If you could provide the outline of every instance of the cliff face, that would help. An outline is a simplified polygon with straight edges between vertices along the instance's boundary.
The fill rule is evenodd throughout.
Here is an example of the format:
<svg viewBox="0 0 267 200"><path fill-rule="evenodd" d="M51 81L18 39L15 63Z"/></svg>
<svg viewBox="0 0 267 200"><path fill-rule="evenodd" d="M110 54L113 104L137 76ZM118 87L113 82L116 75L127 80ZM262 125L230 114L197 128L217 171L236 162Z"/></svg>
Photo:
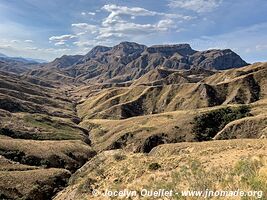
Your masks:
<svg viewBox="0 0 267 200"><path fill-rule="evenodd" d="M179 44L175 45L155 45L147 48L146 51L149 53L159 53L163 55L164 56L169 57L177 53L183 56L186 56L194 54L196 51L191 48L189 44Z"/></svg>
<svg viewBox="0 0 267 200"><path fill-rule="evenodd" d="M210 50L201 52L197 52L189 58L189 63L191 63L193 67L197 68L212 69L222 70L227 69L241 67L247 65L247 63L241 59L239 55L229 49L224 49L226 50Z"/></svg>

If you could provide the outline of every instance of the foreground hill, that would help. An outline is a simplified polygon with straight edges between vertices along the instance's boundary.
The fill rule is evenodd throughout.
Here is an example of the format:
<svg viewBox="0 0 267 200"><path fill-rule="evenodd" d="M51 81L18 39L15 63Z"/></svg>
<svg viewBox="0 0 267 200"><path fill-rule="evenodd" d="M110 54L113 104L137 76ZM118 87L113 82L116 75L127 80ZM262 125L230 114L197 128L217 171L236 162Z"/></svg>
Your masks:
<svg viewBox="0 0 267 200"><path fill-rule="evenodd" d="M195 51L188 44L168 45L157 45L149 47L131 42L123 42L113 47L97 46L84 56L64 56L55 60L41 68L32 70L27 74L53 80L59 79L65 82L87 82L94 83L98 82L113 83L123 82L133 80L138 78L150 71L161 66L165 68L176 69L205 69L209 70L214 69L219 70L240 67L247 65L238 55L229 49L221 50Z"/></svg>
<svg viewBox="0 0 267 200"><path fill-rule="evenodd" d="M142 189L158 191L159 189L172 190L178 192L170 197L161 197L161 199L205 199L204 196L186 197L181 195L181 191L191 190L204 191L208 188L211 191L217 191L221 190L228 191L232 191L236 188L245 191L251 190L260 192L249 199L265 199L267 190L266 184L267 176L267 142L265 140L239 140L219 141L196 143L181 143L165 145L161 145L155 148L148 154L134 154L125 152L120 150L106 151L96 156L73 175L68 186L54 198L55 200L76 199L111 199L111 197L104 197L105 190L114 191L136 191L136 195L132 195L131 199L150 199L155 198L150 196L142 197L140 193ZM211 197L208 199L229 199L226 197ZM234 199L242 199L235 196ZM92 195L93 189L95 193ZM114 199L118 198L113 196Z"/></svg>

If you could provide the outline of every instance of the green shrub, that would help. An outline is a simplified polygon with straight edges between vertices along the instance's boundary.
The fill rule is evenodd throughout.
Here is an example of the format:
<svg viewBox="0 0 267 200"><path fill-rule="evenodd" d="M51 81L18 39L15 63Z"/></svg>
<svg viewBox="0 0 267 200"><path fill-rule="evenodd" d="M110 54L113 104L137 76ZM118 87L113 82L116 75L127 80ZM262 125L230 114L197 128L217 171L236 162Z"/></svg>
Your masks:
<svg viewBox="0 0 267 200"><path fill-rule="evenodd" d="M148 168L150 168L148 169L152 171L157 170L161 168L161 165L157 163L151 163Z"/></svg>
<svg viewBox="0 0 267 200"><path fill-rule="evenodd" d="M114 154L114 156L113 156L116 161L119 161L127 159L126 158L126 156L122 154L117 153L119 154Z"/></svg>
<svg viewBox="0 0 267 200"><path fill-rule="evenodd" d="M210 140L226 125L230 122L244 117L249 116L250 108L245 105L237 107L231 108L230 107L218 109L195 117L193 123L193 130L196 135L195 137L197 141L205 141Z"/></svg>

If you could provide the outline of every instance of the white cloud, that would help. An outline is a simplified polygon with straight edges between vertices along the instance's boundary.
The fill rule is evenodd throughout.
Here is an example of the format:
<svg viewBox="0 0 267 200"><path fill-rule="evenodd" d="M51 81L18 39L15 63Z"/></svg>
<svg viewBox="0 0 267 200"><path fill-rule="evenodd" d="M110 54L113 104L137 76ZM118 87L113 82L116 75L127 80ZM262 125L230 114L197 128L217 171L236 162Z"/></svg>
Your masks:
<svg viewBox="0 0 267 200"><path fill-rule="evenodd" d="M174 28L176 28L174 21L171 19L180 19L180 21L193 19L191 16L186 16L178 14L166 13L152 11L139 7L134 7L118 6L113 4L103 5L102 9L111 13L108 16L102 20L102 27L100 27L98 39L115 37L118 38L134 36L146 35L152 33L164 31ZM157 23L149 24L150 23L145 24L141 24L127 21L123 16L127 16L133 20L138 16L156 16L164 19L160 19Z"/></svg>
<svg viewBox="0 0 267 200"><path fill-rule="evenodd" d="M176 26L173 24L175 24L173 20L169 19L164 19L166 20L160 20L157 25L158 28L162 30L168 30L170 28Z"/></svg>
<svg viewBox="0 0 267 200"><path fill-rule="evenodd" d="M218 7L222 2L222 0L170 0L168 5L172 8L181 8L194 11L199 13L208 12L212 11L213 10Z"/></svg>
<svg viewBox="0 0 267 200"><path fill-rule="evenodd" d="M86 31L82 32L80 32L75 35L80 36L87 34L86 33L88 32Z"/></svg>
<svg viewBox="0 0 267 200"><path fill-rule="evenodd" d="M33 43L33 40L24 40L25 43Z"/></svg>
<svg viewBox="0 0 267 200"><path fill-rule="evenodd" d="M81 15L85 16L88 15L95 16L97 14L94 12L81 12Z"/></svg>
<svg viewBox="0 0 267 200"><path fill-rule="evenodd" d="M97 14L93 12L89 12L86 14L94 16L95 15Z"/></svg>
<svg viewBox="0 0 267 200"><path fill-rule="evenodd" d="M118 33L110 31L105 31L107 30L103 29L100 35L95 38L98 40L107 39L111 38L109 39L119 39L126 38L127 36L126 34L122 33Z"/></svg>
<svg viewBox="0 0 267 200"><path fill-rule="evenodd" d="M4 44L0 44L0 49L6 50L7 49L12 48L12 46L10 45Z"/></svg>
<svg viewBox="0 0 267 200"><path fill-rule="evenodd" d="M56 46L62 46L68 44L67 41L75 38L72 44L79 48L86 48L94 46L98 44L113 44L119 41L124 40L136 40L136 38L140 38L157 33L164 32L171 30L177 30L177 23L192 19L194 17L179 14L175 13L167 13L159 12L148 10L144 8L138 7L134 7L120 6L113 4L107 4L102 7L102 11L108 15L97 22L99 23L91 24L82 22L76 23L71 24L73 33L71 34L59 36L53 36L49 38L50 42L54 42ZM136 21L139 16L147 17L153 19L153 23L137 23ZM81 12L81 15L85 16L90 15L95 15L95 13L85 12Z"/></svg>
<svg viewBox="0 0 267 200"><path fill-rule="evenodd" d="M195 17L183 15L177 14L172 14L160 13L158 14L167 18L175 19L188 20L194 19Z"/></svg>
<svg viewBox="0 0 267 200"><path fill-rule="evenodd" d="M50 37L49 40L52 41L65 41L71 39L78 37L77 36L69 34L68 35L54 36Z"/></svg>
<svg viewBox="0 0 267 200"><path fill-rule="evenodd" d="M54 54L61 53L59 55L63 52L71 52L71 49L67 48L53 49L55 48L47 48L43 49L37 49L40 51L45 52L49 52Z"/></svg>
<svg viewBox="0 0 267 200"><path fill-rule="evenodd" d="M78 37L75 35L67 34L65 35L57 36L53 36L49 38L50 43L51 42L54 42L54 45L57 46L65 46L63 45L67 46L66 43L68 40L73 39Z"/></svg>
<svg viewBox="0 0 267 200"><path fill-rule="evenodd" d="M102 9L107 11L111 13L111 15L115 16L124 15L141 16L153 16L157 13L156 12L147 10L143 8L139 7L131 7L131 8L124 6L119 6L112 4L107 4L102 7Z"/></svg>
<svg viewBox="0 0 267 200"><path fill-rule="evenodd" d="M66 41L58 41L60 42L56 42L55 45L56 46L62 46L66 45L65 42Z"/></svg>
<svg viewBox="0 0 267 200"><path fill-rule="evenodd" d="M19 40L12 40L9 42L14 43L19 43Z"/></svg>
<svg viewBox="0 0 267 200"><path fill-rule="evenodd" d="M192 19L192 17L179 14L162 13L162 12L151 11L140 7L131 7L131 8L124 6L119 6L112 4L107 4L102 7L102 9L107 11L110 12L109 16L103 20L103 23L101 23L105 26L111 25L117 22L121 22L121 16L126 15L130 16L132 18L130 19L134 19L138 16L158 16L168 18L178 18L182 20L188 20Z"/></svg>
<svg viewBox="0 0 267 200"><path fill-rule="evenodd" d="M36 47L27 47L24 49L32 51L34 50L38 50L38 48Z"/></svg>

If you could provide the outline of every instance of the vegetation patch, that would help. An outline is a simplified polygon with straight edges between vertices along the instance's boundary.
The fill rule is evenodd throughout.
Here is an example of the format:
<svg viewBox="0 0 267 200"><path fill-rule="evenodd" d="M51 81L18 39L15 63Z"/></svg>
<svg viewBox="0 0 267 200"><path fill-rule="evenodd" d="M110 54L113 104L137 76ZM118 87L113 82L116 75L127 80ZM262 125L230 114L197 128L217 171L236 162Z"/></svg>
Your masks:
<svg viewBox="0 0 267 200"><path fill-rule="evenodd" d="M198 141L205 141L210 140L221 130L229 123L232 121L243 118L244 117L250 116L250 110L249 106L244 105L238 107L230 108L230 107L218 109L195 117L193 121L193 131L196 135L195 134L195 139Z"/></svg>
<svg viewBox="0 0 267 200"><path fill-rule="evenodd" d="M37 132L41 132L41 134L35 133L37 134L33 134L33 139L40 140L48 140L46 139L53 140L73 140L78 139L83 140L83 133L82 131L78 129L73 127L72 125L62 121L51 118L53 117L43 115L39 115L35 114L36 115L26 115L23 120L26 125L30 127L34 127Z"/></svg>
<svg viewBox="0 0 267 200"><path fill-rule="evenodd" d="M119 153L115 154L114 154L113 158L114 156L114 160L119 161L125 160L126 159L126 155L125 155Z"/></svg>
<svg viewBox="0 0 267 200"><path fill-rule="evenodd" d="M161 168L161 165L157 163L153 163L149 164L149 168L148 166L149 170L153 171L156 170L157 170Z"/></svg>

